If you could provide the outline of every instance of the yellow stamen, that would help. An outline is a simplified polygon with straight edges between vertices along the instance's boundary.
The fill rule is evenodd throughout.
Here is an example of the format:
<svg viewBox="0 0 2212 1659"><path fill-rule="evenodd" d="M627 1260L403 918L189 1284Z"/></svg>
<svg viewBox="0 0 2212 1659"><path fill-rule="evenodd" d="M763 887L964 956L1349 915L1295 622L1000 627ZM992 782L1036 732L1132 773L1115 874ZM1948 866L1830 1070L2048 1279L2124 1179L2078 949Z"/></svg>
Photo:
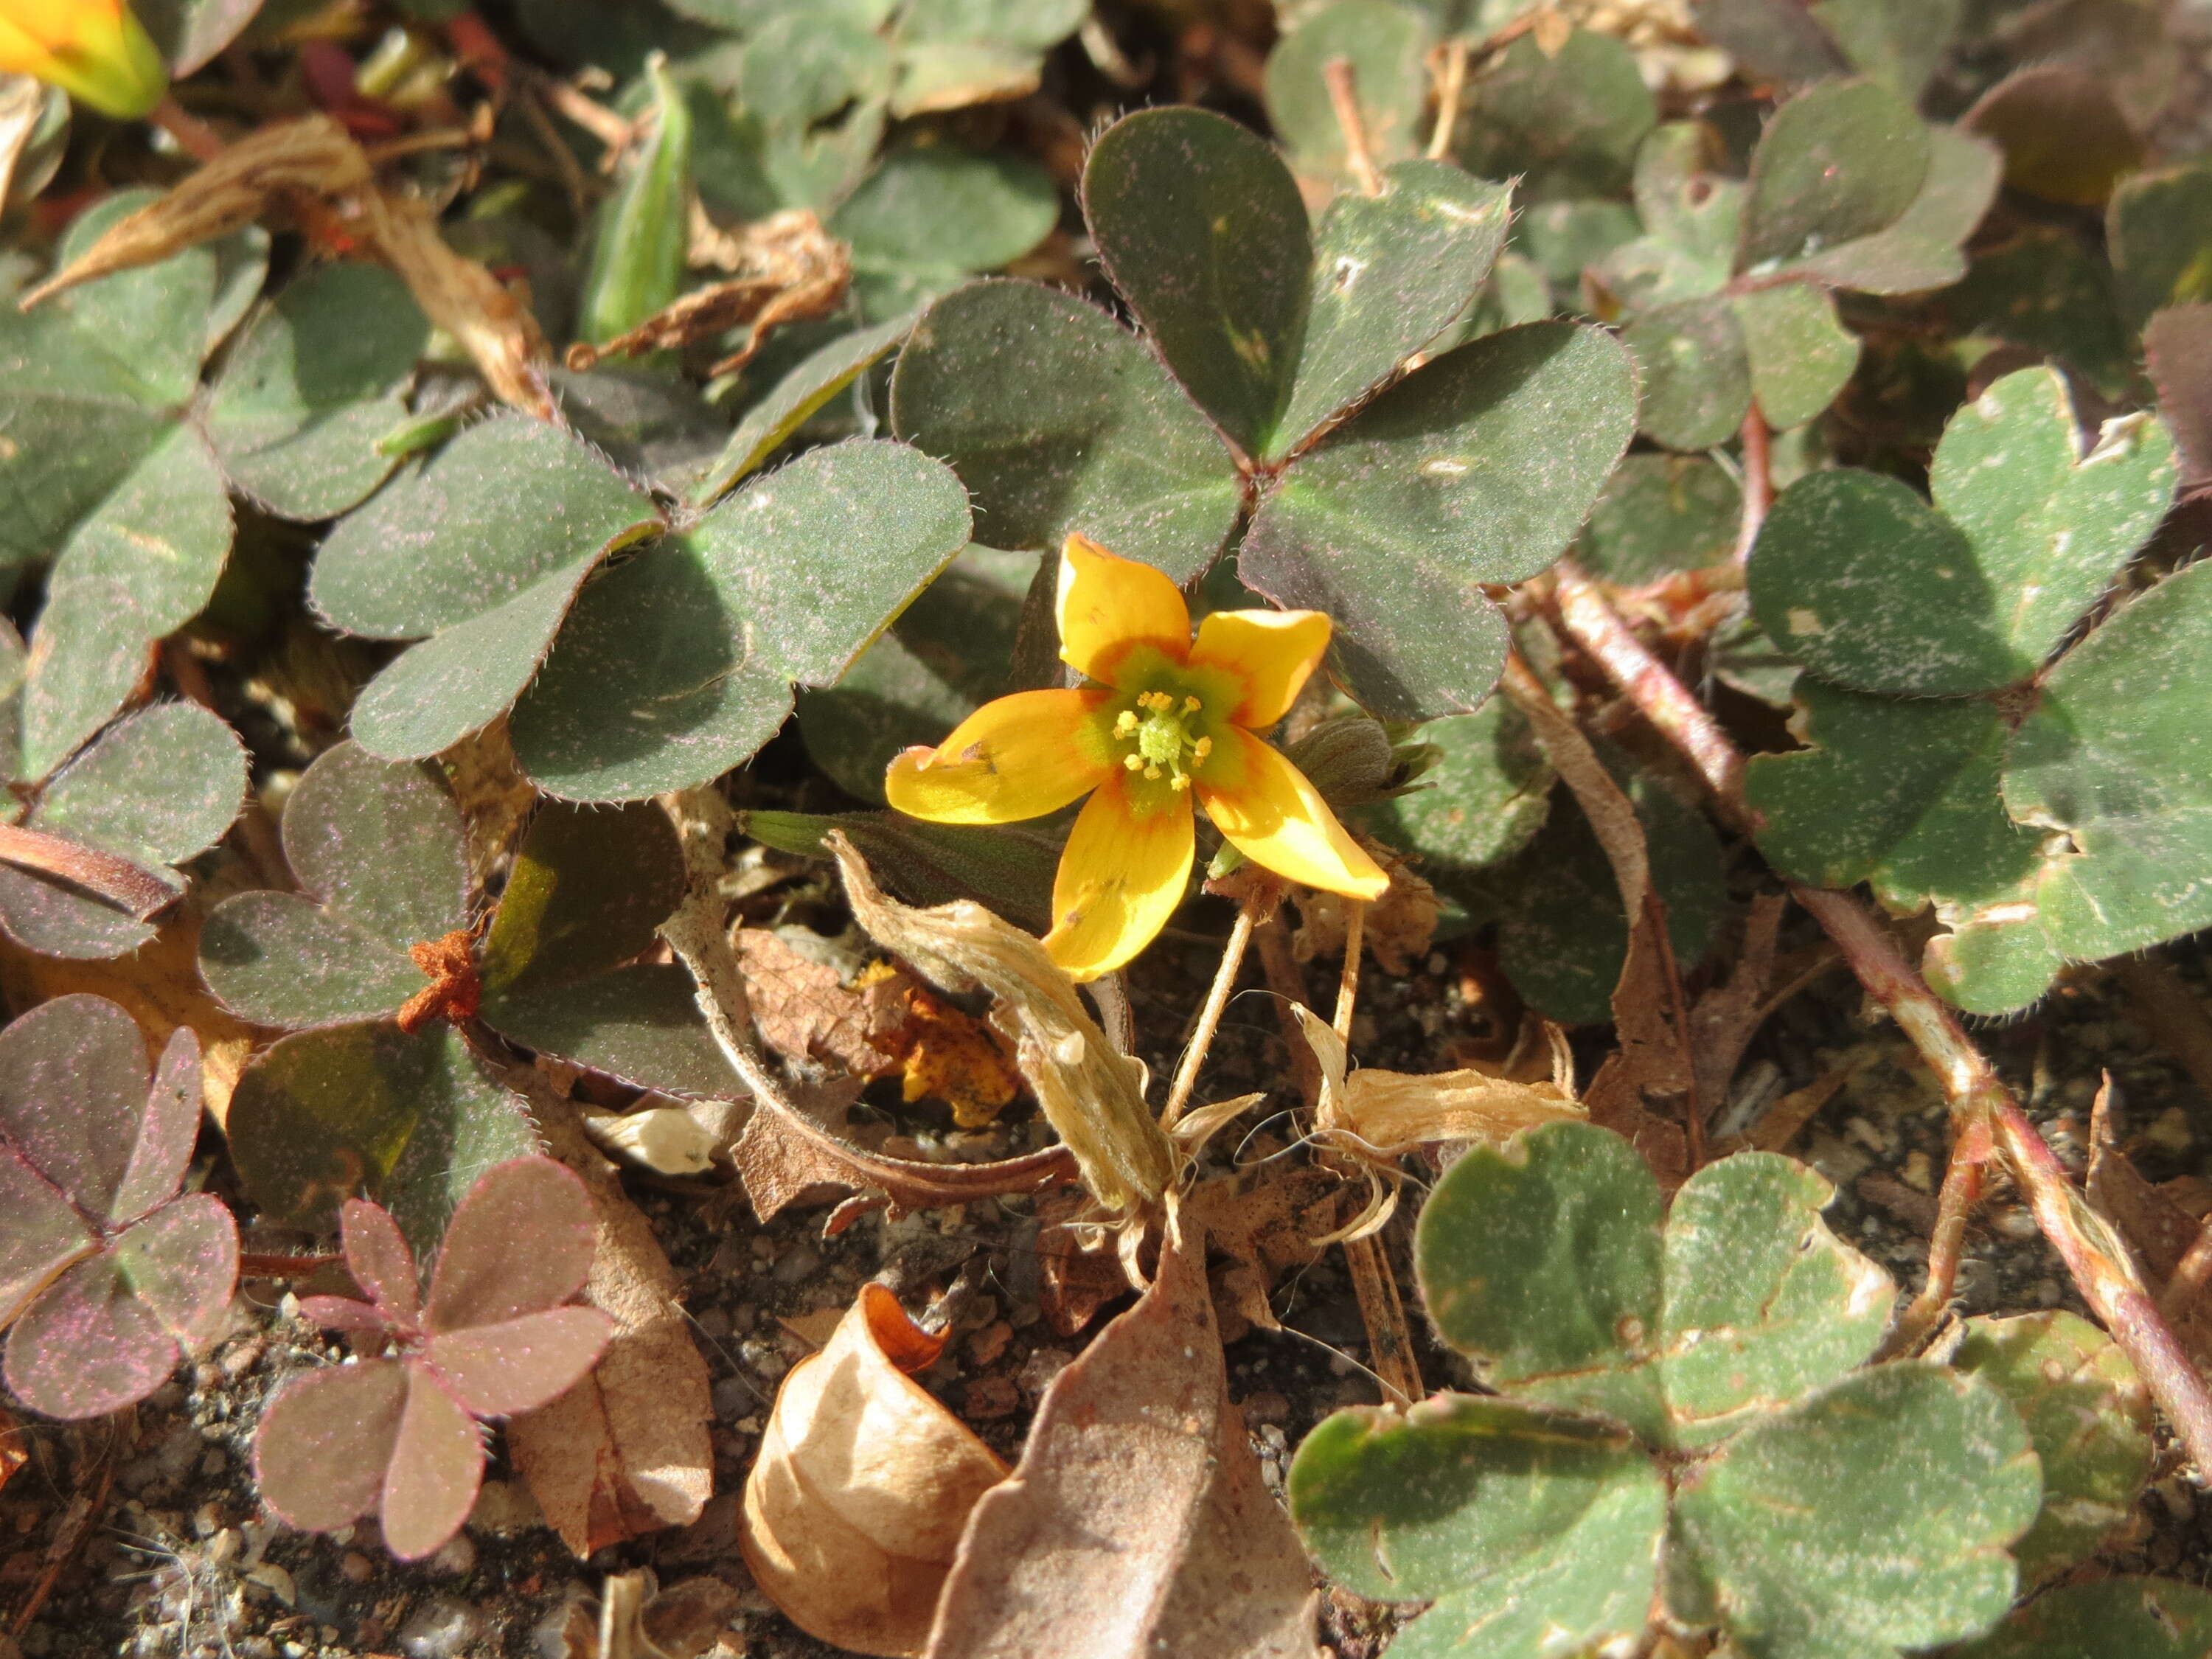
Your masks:
<svg viewBox="0 0 2212 1659"><path fill-rule="evenodd" d="M1162 775L1160 767L1156 764L1146 764L1143 769L1143 776L1148 780L1157 780Z"/></svg>
<svg viewBox="0 0 2212 1659"><path fill-rule="evenodd" d="M1176 793L1180 793L1188 790L1190 786L1190 777L1186 774L1178 772L1170 781L1171 789Z"/></svg>
<svg viewBox="0 0 2212 1659"><path fill-rule="evenodd" d="M1197 760L1203 761L1210 755L1213 747L1213 739L1209 737L1201 737L1196 740L1193 747L1193 754Z"/></svg>
<svg viewBox="0 0 2212 1659"><path fill-rule="evenodd" d="M1140 770L1144 764L1140 755L1132 753L1124 757L1124 763L1126 769L1133 772Z"/></svg>
<svg viewBox="0 0 2212 1659"><path fill-rule="evenodd" d="M1184 701L1183 710L1186 714L1197 713L1202 707L1200 700L1194 696L1187 696Z"/></svg>
<svg viewBox="0 0 2212 1659"><path fill-rule="evenodd" d="M1115 723L1115 731L1116 736L1126 738L1135 732L1139 724L1138 716L1133 709L1124 709L1120 714Z"/></svg>

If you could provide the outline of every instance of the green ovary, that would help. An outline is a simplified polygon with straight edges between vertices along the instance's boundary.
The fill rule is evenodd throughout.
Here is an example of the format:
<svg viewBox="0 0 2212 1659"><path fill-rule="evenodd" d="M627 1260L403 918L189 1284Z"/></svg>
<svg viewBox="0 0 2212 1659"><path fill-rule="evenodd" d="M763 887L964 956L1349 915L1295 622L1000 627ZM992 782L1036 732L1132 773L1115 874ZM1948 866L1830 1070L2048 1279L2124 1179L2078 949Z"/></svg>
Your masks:
<svg viewBox="0 0 2212 1659"><path fill-rule="evenodd" d="M1191 770L1205 761L1213 747L1212 738L1191 734L1191 721L1204 712L1200 698L1157 690L1138 694L1133 706L1121 710L1112 730L1115 740L1131 745L1121 759L1124 768L1149 780L1168 779L1171 788L1179 793L1189 787Z"/></svg>

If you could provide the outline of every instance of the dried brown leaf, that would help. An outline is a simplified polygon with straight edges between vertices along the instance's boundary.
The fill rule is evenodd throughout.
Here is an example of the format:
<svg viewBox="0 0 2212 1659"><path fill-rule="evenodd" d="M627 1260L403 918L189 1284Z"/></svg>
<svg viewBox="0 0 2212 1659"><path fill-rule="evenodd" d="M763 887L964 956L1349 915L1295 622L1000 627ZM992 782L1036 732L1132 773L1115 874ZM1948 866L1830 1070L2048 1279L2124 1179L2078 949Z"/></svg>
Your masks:
<svg viewBox="0 0 2212 1659"><path fill-rule="evenodd" d="M1411 973L1431 947L1441 909L1433 887L1404 860L1363 837L1363 842L1388 871L1390 883L1383 896L1366 907L1362 933L1365 949L1386 974L1401 977ZM1298 962L1341 955L1347 933L1346 910L1352 902L1334 893L1301 889L1296 898L1301 923L1293 935L1293 951Z"/></svg>
<svg viewBox="0 0 2212 1659"><path fill-rule="evenodd" d="M2163 1285L2171 1276L2200 1232L2199 1221L2141 1174L2118 1143L2112 1120L2110 1077L2106 1078L2093 1108L2089 1156L2085 1186L2089 1204L2130 1244L2153 1285Z"/></svg>
<svg viewBox="0 0 2212 1659"><path fill-rule="evenodd" d="M380 190L363 194L360 204L364 238L405 282L424 313L462 345L501 401L544 420L551 418L555 408L544 374L548 352L544 337L528 308L480 263L459 255L444 241L438 230L434 211L426 203Z"/></svg>
<svg viewBox="0 0 2212 1659"><path fill-rule="evenodd" d="M1115 1050L1084 1007L1075 984L1050 958L1039 941L971 900L922 909L899 904L878 890L864 861L841 834L833 831L828 842L838 860L856 920L882 945L946 990L957 993L980 984L999 1000L994 1020L1017 1040L1017 1063L1093 1194L1109 1209L1124 1212L1158 1201L1176 1173L1173 1146L1145 1103L1143 1064Z"/></svg>
<svg viewBox="0 0 2212 1659"><path fill-rule="evenodd" d="M1585 1110L1558 1081L1522 1082L1492 1068L1468 1068L1435 1074L1409 1074L1373 1068L1349 1071L1346 1047L1328 1024L1302 1006L1295 1010L1322 1068L1323 1083L1316 1115L1316 1130L1354 1142L1364 1154L1392 1160L1423 1144L1442 1141L1501 1142L1516 1132L1541 1122L1585 1120Z"/></svg>
<svg viewBox="0 0 2212 1659"><path fill-rule="evenodd" d="M323 198L361 190L370 185L371 169L366 155L336 119L319 113L298 120L269 124L230 145L160 198L118 221L74 262L24 294L20 303L26 310L64 290L103 275L159 261L181 250L224 236L257 220L283 194L296 191Z"/></svg>
<svg viewBox="0 0 2212 1659"><path fill-rule="evenodd" d="M1197 1185L1182 1201L1186 1216L1203 1227L1207 1242L1230 1262L1215 1273L1217 1317L1231 1323L1229 1315L1265 1330L1282 1328L1272 1305L1272 1291L1280 1276L1318 1261L1322 1249L1314 1242L1336 1230L1338 1195L1346 1190L1340 1177L1319 1167L1264 1164L1252 1173L1217 1177Z"/></svg>
<svg viewBox="0 0 2212 1659"><path fill-rule="evenodd" d="M937 1613L927 1653L939 1659L1314 1659L1314 1594L1306 1560L1287 1518L1264 1486L1240 1415L1231 1401L1205 1270L1202 1230L1172 1210L1154 1284L1047 1389L1018 1466L975 1505Z"/></svg>
<svg viewBox="0 0 2212 1659"><path fill-rule="evenodd" d="M528 1092L550 1152L581 1176L592 1197L598 1234L584 1300L612 1317L616 1332L598 1366L583 1382L545 1407L510 1420L506 1434L509 1455L553 1527L580 1559L611 1543L696 1521L712 1489L712 1449L707 1426L712 1413L708 1375L678 1302L680 1285L647 1219L625 1196L611 1165L585 1135L572 1104L552 1097L532 1073L514 1067L508 1081Z"/></svg>
<svg viewBox="0 0 2212 1659"><path fill-rule="evenodd" d="M802 953L772 931L743 927L732 935L756 1025L763 1042L787 1059L870 1079L897 1070L896 1061L878 1044L899 1019L899 992L914 982L908 976L848 986L837 968Z"/></svg>
<svg viewBox="0 0 2212 1659"><path fill-rule="evenodd" d="M823 1350L795 1365L780 1387L744 1496L739 1537L745 1561L761 1588L801 1629L841 1647L871 1655L913 1656L922 1652L938 1598L972 1509L1008 1473L1006 1464L908 1374L934 1363L943 1341L914 1327L887 1288L866 1284Z"/></svg>

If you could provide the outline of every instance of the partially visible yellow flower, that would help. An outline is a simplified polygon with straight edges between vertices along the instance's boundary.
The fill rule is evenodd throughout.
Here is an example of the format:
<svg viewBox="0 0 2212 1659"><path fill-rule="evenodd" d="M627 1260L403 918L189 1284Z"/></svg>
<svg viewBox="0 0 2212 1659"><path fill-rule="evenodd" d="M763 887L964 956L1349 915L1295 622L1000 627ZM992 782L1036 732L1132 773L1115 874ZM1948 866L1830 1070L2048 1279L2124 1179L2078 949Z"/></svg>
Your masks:
<svg viewBox="0 0 2212 1659"><path fill-rule="evenodd" d="M1062 658L1093 683L1081 689L1036 690L999 698L974 712L935 749L909 748L890 765L885 785L890 805L911 816L942 823L996 823L1042 816L1091 794L1072 830L1056 877L1048 950L1076 980L1091 980L1127 963L1158 933L1183 897L1194 858L1194 799L1230 842L1251 860L1298 883L1367 900L1381 896L1389 878L1341 826L1310 781L1257 734L1281 720L1328 648L1332 623L1317 611L1225 611L1204 617L1194 641L1183 595L1163 573L1070 535L1062 549L1057 603Z"/></svg>
<svg viewBox="0 0 2212 1659"><path fill-rule="evenodd" d="M158 51L123 0L0 0L0 70L31 76L63 88L76 101L118 118L137 118L149 113L167 92L167 71Z"/></svg>

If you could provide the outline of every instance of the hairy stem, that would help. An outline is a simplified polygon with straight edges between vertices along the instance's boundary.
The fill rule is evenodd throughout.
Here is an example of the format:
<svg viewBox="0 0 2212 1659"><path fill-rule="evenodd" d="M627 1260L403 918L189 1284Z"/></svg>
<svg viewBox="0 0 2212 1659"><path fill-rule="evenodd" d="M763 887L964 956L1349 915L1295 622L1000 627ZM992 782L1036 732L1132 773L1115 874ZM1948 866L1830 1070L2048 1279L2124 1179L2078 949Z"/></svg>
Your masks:
<svg viewBox="0 0 2212 1659"><path fill-rule="evenodd" d="M1255 929L1255 916L1250 908L1240 906L1196 1028L1179 1067L1160 1119L1163 1128L1171 1128L1188 1108L1201 1067L1213 1042Z"/></svg>
<svg viewBox="0 0 2212 1659"><path fill-rule="evenodd" d="M1961 1025L1954 1011L1935 994L1872 913L1853 894L1790 884L1789 891L1826 929L1866 990L1889 1012L1940 1079L1960 1137L1986 1133L2021 1189L2039 1226L2065 1262L2081 1296L2130 1359L2200 1469L2212 1470L2212 1396L2154 1305L2107 1249L2058 1161ZM1741 799L1742 757L1711 716L1632 633L1596 586L1569 561L1559 562L1555 589L1563 625L1706 781L1723 815L1747 832L1756 827Z"/></svg>

